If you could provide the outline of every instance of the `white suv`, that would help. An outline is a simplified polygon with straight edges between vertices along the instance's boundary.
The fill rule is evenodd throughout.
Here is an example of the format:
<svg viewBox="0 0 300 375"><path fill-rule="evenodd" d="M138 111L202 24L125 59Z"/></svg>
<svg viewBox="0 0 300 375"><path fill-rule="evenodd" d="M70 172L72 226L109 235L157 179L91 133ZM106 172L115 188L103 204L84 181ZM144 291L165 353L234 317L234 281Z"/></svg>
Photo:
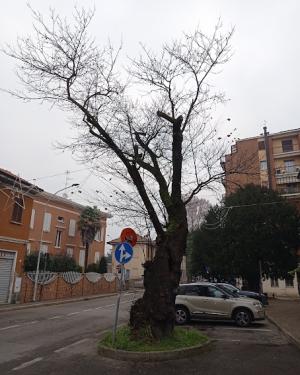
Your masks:
<svg viewBox="0 0 300 375"><path fill-rule="evenodd" d="M176 299L176 324L185 324L192 318L221 319L225 319L234 320L238 326L243 327L249 326L253 320L263 320L265 317L265 311L262 305L259 301L248 298L237 298L221 289L213 283L202 282L204 283L182 284L178 289Z"/></svg>

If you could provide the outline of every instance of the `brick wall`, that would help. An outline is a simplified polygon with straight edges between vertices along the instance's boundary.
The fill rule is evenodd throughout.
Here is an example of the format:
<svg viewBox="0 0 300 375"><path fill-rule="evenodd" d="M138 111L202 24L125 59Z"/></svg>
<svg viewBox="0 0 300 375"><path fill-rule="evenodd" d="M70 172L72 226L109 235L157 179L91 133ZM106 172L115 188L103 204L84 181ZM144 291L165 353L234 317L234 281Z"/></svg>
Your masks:
<svg viewBox="0 0 300 375"><path fill-rule="evenodd" d="M66 299L78 297L109 293L113 293L117 291L117 278L110 282L109 282L103 277L96 282L90 282L84 275L80 281L74 284L68 283L64 280L62 276L58 274L57 278L48 284L42 285L38 284L36 298L37 301L47 301L59 299ZM22 279L22 284L20 296L20 303L32 302L33 298L34 283L25 273Z"/></svg>

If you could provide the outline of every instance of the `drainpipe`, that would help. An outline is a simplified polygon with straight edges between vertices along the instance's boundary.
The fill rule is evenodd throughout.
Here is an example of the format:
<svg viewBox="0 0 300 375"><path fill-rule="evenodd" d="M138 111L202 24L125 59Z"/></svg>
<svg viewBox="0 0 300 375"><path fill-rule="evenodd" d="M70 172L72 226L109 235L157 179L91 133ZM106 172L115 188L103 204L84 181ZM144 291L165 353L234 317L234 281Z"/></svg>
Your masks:
<svg viewBox="0 0 300 375"><path fill-rule="evenodd" d="M272 189L272 175L270 161L269 144L267 129L267 127L265 126L263 127L264 133L264 139L266 155L268 178L268 183L269 189Z"/></svg>

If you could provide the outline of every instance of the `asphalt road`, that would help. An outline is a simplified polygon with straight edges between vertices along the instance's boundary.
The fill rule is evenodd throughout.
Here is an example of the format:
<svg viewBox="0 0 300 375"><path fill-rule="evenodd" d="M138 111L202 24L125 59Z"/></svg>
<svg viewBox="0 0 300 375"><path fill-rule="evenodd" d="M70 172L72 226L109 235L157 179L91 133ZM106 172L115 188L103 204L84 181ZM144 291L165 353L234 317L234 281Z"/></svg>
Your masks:
<svg viewBox="0 0 300 375"><path fill-rule="evenodd" d="M57 305L31 308L6 312L0 312L0 374L3 375L10 372L10 370L19 371L23 373L26 368L31 368L31 363L35 363L35 368L39 367L37 362L42 362L51 355L63 356L64 352L70 347L84 348L86 344L93 340L96 342L103 332L112 328L114 318L115 306L117 296L111 296L97 299ZM137 296L133 293L125 293L122 297L120 306L119 317L119 323L128 321L128 311L132 302Z"/></svg>
<svg viewBox="0 0 300 375"><path fill-rule="evenodd" d="M116 297L106 297L101 299L84 301L62 305L43 307L4 313L0 313L0 374L45 375L100 375L158 374L169 375L173 374L238 375L267 375L288 374L295 375L300 367L300 353L276 327L267 321L257 323L248 328L239 328L229 322L193 322L192 326L197 328L216 340L213 349L196 357L180 360L155 363L145 363L118 361L100 357L96 351L96 344L103 331L111 329ZM131 302L136 296L132 294L126 294L122 300L120 314L120 322L128 320L128 312Z"/></svg>

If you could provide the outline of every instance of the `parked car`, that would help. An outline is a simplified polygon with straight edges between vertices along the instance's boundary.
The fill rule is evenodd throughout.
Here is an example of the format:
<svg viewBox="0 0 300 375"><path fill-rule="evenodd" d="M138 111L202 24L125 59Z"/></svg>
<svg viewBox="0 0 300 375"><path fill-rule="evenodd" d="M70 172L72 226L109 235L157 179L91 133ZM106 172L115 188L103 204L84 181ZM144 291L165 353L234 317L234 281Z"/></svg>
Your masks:
<svg viewBox="0 0 300 375"><path fill-rule="evenodd" d="M256 293L256 292L240 290L240 289L230 284L226 283L216 283L218 286L227 292L229 292L239 296L256 299L260 301L264 306L268 304L268 299L266 295L262 293Z"/></svg>
<svg viewBox="0 0 300 375"><path fill-rule="evenodd" d="M231 293L230 294L213 283L199 282L200 283L184 284L180 285L177 291L176 302L176 323L180 325L188 323L190 319L197 318L230 320L234 320L239 327L247 327L255 320L263 320L265 317L265 310L260 302L252 299L236 297Z"/></svg>

